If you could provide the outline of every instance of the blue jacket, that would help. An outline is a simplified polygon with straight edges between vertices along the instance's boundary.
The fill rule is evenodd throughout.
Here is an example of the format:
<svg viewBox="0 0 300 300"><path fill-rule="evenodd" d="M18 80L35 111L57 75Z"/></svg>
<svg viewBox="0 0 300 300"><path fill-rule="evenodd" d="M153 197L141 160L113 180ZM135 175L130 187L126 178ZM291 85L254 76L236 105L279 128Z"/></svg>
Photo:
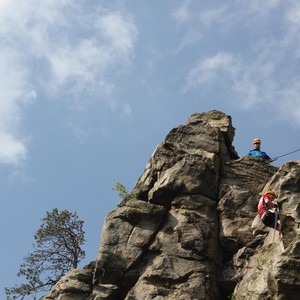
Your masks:
<svg viewBox="0 0 300 300"><path fill-rule="evenodd" d="M249 156L261 157L262 158L266 160L270 160L271 158L264 152L257 149L254 149L250 151L248 155Z"/></svg>

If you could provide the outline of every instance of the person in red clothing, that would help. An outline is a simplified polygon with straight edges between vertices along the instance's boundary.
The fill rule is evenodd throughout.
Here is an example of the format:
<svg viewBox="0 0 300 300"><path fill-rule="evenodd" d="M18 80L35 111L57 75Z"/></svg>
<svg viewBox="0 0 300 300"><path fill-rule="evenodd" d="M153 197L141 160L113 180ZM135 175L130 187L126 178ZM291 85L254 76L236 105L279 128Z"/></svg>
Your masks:
<svg viewBox="0 0 300 300"><path fill-rule="evenodd" d="M269 226L267 227L275 228L275 221L276 223L276 228L278 231L280 227L280 223L278 222L279 218L279 215L277 209L277 204L273 202L277 196L275 192L271 190L267 190L264 194L260 199L258 205L258 213L260 218L264 225ZM275 208L275 212L271 210Z"/></svg>

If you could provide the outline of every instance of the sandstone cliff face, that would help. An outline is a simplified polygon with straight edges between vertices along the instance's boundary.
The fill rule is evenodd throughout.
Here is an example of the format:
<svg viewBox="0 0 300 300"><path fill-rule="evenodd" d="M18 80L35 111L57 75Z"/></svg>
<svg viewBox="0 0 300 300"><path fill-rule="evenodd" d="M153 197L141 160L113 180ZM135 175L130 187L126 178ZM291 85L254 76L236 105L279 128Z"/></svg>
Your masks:
<svg viewBox="0 0 300 300"><path fill-rule="evenodd" d="M300 299L300 240L299 236L300 210L300 161L291 161L279 168L263 163L260 159L251 157L239 158L233 146L234 132L230 117L219 111L212 111L205 113L192 115L185 124L173 129L156 149L130 195L118 204L118 208L108 214L103 228L101 242L96 261L81 270L73 270L60 280L44 300L103 300L143 300L180 299L184 300L211 299ZM263 226L257 216L256 208L261 192L268 188L278 191L282 232L282 236L273 236L274 231Z"/></svg>

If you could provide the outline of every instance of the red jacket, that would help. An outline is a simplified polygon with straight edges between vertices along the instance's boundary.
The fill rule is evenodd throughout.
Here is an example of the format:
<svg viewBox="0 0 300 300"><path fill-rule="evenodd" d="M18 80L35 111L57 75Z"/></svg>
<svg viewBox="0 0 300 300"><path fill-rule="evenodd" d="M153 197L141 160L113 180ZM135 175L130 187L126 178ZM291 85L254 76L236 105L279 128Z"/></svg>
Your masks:
<svg viewBox="0 0 300 300"><path fill-rule="evenodd" d="M258 209L258 213L261 220L262 219L264 215L265 215L268 210L268 202L272 202L269 197L268 195L265 195L261 197L259 201L257 209Z"/></svg>

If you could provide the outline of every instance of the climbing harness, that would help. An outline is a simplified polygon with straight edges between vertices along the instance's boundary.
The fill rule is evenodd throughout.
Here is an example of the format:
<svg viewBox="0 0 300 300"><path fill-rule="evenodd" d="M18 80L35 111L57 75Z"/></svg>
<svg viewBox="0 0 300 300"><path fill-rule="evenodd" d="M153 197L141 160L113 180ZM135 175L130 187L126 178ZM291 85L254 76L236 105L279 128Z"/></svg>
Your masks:
<svg viewBox="0 0 300 300"><path fill-rule="evenodd" d="M288 153L284 154L283 155L272 158L270 162L276 161L277 160L282 157L289 155L296 152L300 151L300 148L296 150Z"/></svg>

